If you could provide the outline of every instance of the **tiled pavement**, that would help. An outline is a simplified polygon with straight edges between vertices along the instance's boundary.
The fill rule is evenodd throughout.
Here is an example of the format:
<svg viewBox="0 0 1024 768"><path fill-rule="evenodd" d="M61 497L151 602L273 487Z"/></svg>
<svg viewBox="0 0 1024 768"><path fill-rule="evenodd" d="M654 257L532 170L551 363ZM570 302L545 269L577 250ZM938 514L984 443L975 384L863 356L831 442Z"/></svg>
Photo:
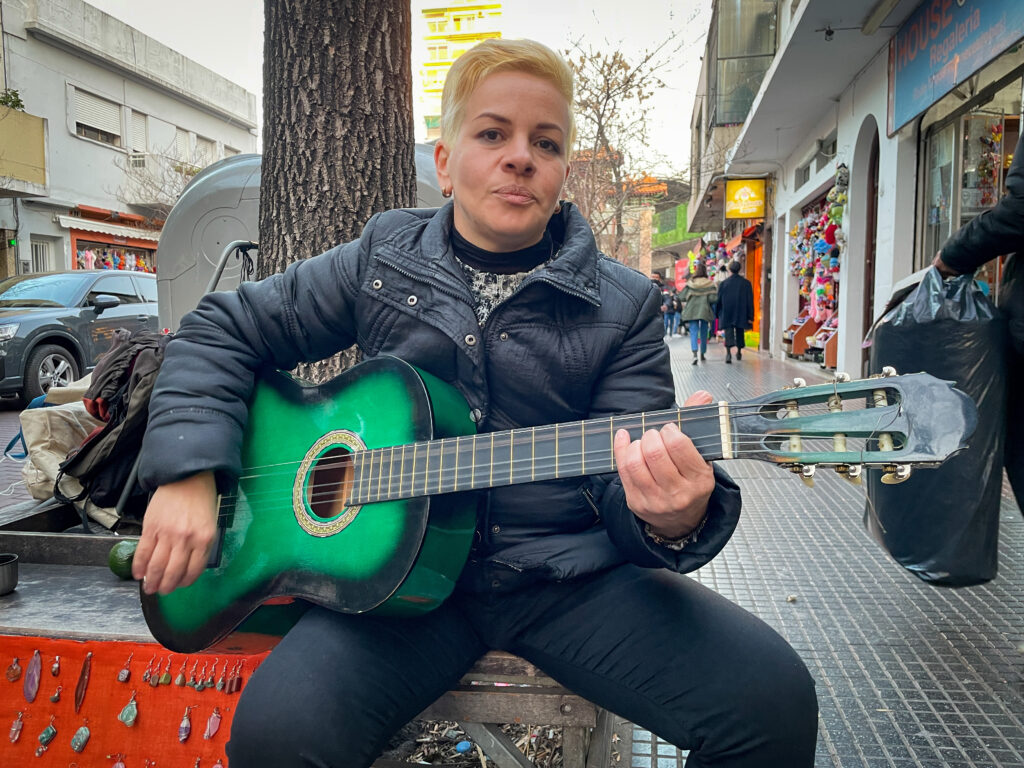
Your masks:
<svg viewBox="0 0 1024 768"><path fill-rule="evenodd" d="M762 462L734 461L726 467L744 490L744 514L736 534L722 553L694 576L703 583L751 611L780 631L803 657L816 681L821 713L816 768L941 768L1024 768L1024 521L1005 485L1001 513L999 576L987 585L959 589L939 588L923 583L894 563L864 530L865 491L829 473L820 473L812 490L794 476ZM811 383L825 374L815 366L771 359L749 351L741 362L725 365L721 345L710 346L707 363L691 367L687 338L670 340L679 401L692 389L709 389L717 399L738 400L782 387L799 375ZM678 750L634 726L620 763L635 768L674 768L685 763Z"/></svg>
<svg viewBox="0 0 1024 768"><path fill-rule="evenodd" d="M744 514L736 534L724 551L695 577L762 618L782 633L803 657L816 680L821 713L816 768L1024 768L1024 520L1005 487L1001 515L999 576L987 585L953 590L927 586L895 564L866 533L861 521L865 504L864 491L827 472L818 477L815 488L807 489L798 478L766 464L736 460L726 466L744 489ZM738 400L779 388L800 375L812 383L825 373L813 366L771 359L749 351L743 361L725 366L721 345L711 345L708 363L691 367L687 338L669 341L680 402L692 389L709 389L717 399ZM618 765L633 768L678 768L685 761L675 748L641 729L622 723ZM0 448L17 429L17 409L0 402ZM20 478L18 464L0 461L0 491ZM21 485L8 497L0 496L0 507L28 498Z"/></svg>

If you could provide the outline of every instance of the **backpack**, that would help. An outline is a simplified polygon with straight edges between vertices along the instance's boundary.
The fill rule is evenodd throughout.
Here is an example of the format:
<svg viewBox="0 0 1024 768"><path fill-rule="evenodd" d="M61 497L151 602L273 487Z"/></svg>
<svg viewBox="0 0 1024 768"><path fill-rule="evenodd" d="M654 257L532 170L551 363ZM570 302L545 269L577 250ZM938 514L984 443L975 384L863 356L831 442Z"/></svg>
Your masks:
<svg viewBox="0 0 1024 768"><path fill-rule="evenodd" d="M93 373L92 384L82 398L89 413L105 422L88 435L79 447L71 451L60 465L54 488L54 497L65 504L86 499L101 507L116 507L120 516L141 519L148 498L135 478L136 461L147 425L149 400L171 335L139 330L132 334L120 328L115 334L111 349L100 358ZM61 492L61 481L64 476L74 477L82 485L82 492L70 497Z"/></svg>

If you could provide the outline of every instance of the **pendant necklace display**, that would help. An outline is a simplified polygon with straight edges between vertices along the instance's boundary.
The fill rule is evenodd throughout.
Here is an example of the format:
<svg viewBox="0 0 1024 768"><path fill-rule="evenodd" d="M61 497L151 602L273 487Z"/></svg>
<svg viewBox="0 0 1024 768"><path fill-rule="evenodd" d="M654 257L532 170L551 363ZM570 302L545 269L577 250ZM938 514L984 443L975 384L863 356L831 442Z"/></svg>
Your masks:
<svg viewBox="0 0 1024 768"><path fill-rule="evenodd" d="M142 678L144 682L149 682L151 678L152 672L152 667L154 660L155 662L156 657L154 656L147 665L146 669L143 674Z"/></svg>
<svg viewBox="0 0 1024 768"><path fill-rule="evenodd" d="M187 706L183 718L179 726L178 733L178 738L179 742L183 743L187 741L191 733L190 711L195 707L192 706Z"/></svg>
<svg viewBox="0 0 1024 768"><path fill-rule="evenodd" d="M52 664L50 671L52 676L57 677L60 671L60 657L58 654Z"/></svg>
<svg viewBox="0 0 1024 768"><path fill-rule="evenodd" d="M75 713L78 713L84 699L90 676L91 663L93 652L89 651L84 660L75 692Z"/></svg>
<svg viewBox="0 0 1024 768"><path fill-rule="evenodd" d="M62 686L58 685L54 693L50 696L49 700L53 703L57 703L60 701L62 690Z"/></svg>
<svg viewBox="0 0 1024 768"><path fill-rule="evenodd" d="M35 650L26 671L23 683L23 692L25 699L28 703L33 703L37 695L41 676L42 666L41 656L39 651Z"/></svg>
<svg viewBox="0 0 1024 768"><path fill-rule="evenodd" d="M11 743L16 743L20 738L24 722L23 720L24 712L19 711L16 718L11 725L9 733L9 739Z"/></svg>
<svg viewBox="0 0 1024 768"><path fill-rule="evenodd" d="M131 675L130 664L134 654L130 652L130 655L117 675L117 682L126 683L130 680Z"/></svg>
<svg viewBox="0 0 1024 768"><path fill-rule="evenodd" d="M187 666L187 656L182 663L182 665L174 681L174 685L178 687L184 687L186 683L185 671Z"/></svg>
<svg viewBox="0 0 1024 768"><path fill-rule="evenodd" d="M172 680L170 672L171 664L171 660L169 656L163 673L161 674L159 679L158 684L163 685L169 685Z"/></svg>
<svg viewBox="0 0 1024 768"><path fill-rule="evenodd" d="M19 663L19 660L16 656L13 661L6 670L6 677L9 682L15 682L21 677L22 669Z"/></svg>
<svg viewBox="0 0 1024 768"><path fill-rule="evenodd" d="M118 716L119 720L128 727L134 727L138 714L136 699L136 691L132 690L130 701L124 707Z"/></svg>
<svg viewBox="0 0 1024 768"><path fill-rule="evenodd" d="M203 737L204 740L210 740L215 736L219 729L221 724L222 718L218 707L215 707L207 722L205 731Z"/></svg>
<svg viewBox="0 0 1024 768"><path fill-rule="evenodd" d="M55 716L51 714L49 723L39 735L38 739L40 746L36 748L35 755L38 757L45 753L49 745L57 734L57 731L54 724Z"/></svg>
<svg viewBox="0 0 1024 768"><path fill-rule="evenodd" d="M83 721L83 725L76 731L71 740L71 747L74 752L81 753L87 744L91 735L90 731L87 726L88 720L87 718Z"/></svg>

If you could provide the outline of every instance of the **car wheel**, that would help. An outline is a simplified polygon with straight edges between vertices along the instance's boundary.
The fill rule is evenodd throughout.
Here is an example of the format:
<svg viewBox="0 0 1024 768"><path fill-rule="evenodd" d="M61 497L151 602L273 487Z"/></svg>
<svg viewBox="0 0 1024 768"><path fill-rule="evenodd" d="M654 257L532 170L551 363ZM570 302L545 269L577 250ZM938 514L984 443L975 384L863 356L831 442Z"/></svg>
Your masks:
<svg viewBox="0 0 1024 768"><path fill-rule="evenodd" d="M23 398L27 402L45 393L53 386L66 386L78 378L78 368L73 356L63 347L53 344L40 346L33 351L27 363L24 378L24 390Z"/></svg>

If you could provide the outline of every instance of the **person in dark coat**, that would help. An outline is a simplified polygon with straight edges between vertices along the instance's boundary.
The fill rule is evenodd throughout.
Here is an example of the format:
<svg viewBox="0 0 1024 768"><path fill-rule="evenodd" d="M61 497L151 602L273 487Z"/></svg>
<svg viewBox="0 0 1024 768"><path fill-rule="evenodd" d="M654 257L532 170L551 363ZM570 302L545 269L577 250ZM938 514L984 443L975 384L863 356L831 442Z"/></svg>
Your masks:
<svg viewBox="0 0 1024 768"><path fill-rule="evenodd" d="M945 242L933 260L933 264L943 276L949 277L972 272L991 259L1004 254L1014 254L1005 262L999 307L1008 315L1011 344L1008 356L1007 432L1004 453L1004 465L1019 506L1024 510L1024 407L1019 396L1024 389L1024 273L1021 254L1024 250L1024 132L1015 146L1012 164L1006 175L1006 193L994 207L976 217L962 227Z"/></svg>
<svg viewBox="0 0 1024 768"><path fill-rule="evenodd" d="M216 530L216 492L228 492L243 470L240 447L256 371L328 357L356 343L366 357L396 356L458 389L478 433L492 433L601 417L620 427L623 414L674 409L674 389L657 285L599 251L591 229L577 207L560 199L574 139L572 70L560 55L530 40L491 39L462 54L446 76L435 165L446 205L436 210L389 210L373 216L358 239L290 265L283 274L205 296L171 341L152 402L139 468L140 481L152 494L132 568L147 595L189 585L202 573ZM613 454L617 473L565 474L549 481L478 485L476 524L468 556L448 598L432 611L403 617L310 608L252 674L235 709L227 758L236 766L367 768L399 728L457 683L480 655L495 647L523 656L569 688L687 750L694 766L812 768L818 716L813 680L797 653L769 625L682 573L697 569L720 551L739 522L740 490L720 468L710 465L674 420L664 426L649 421L641 438L621 428L598 449ZM291 503L252 511L294 517ZM336 514L374 515L371 505ZM710 404L706 391L689 403Z"/></svg>
<svg viewBox="0 0 1024 768"><path fill-rule="evenodd" d="M742 360L742 350L745 346L744 334L747 329L752 327L754 318L753 297L752 285L746 278L739 274L741 267L740 262L734 260L728 264L730 275L719 286L716 313L720 328L724 330L726 354L725 363L732 364L731 350L735 346L737 360Z"/></svg>

